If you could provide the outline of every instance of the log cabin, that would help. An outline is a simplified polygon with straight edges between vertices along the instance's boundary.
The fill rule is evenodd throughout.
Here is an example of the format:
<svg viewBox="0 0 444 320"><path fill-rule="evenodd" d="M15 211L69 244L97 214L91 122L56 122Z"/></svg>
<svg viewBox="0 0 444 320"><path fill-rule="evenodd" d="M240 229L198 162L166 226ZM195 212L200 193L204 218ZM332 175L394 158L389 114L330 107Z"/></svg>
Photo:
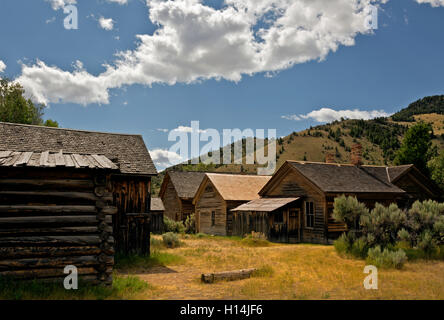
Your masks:
<svg viewBox="0 0 444 320"><path fill-rule="evenodd" d="M443 195L437 186L412 165L391 167L385 166L369 166L361 164L359 156L351 156L357 163L345 164L286 161L267 184L259 192L260 198L233 209L233 234L242 236L252 231L264 233L271 241L286 242L330 243L346 230L344 225L338 223L332 218L334 198L343 194L356 197L360 201L364 203L371 209L378 202L385 205L396 203L401 207L409 207L414 200L437 199Z"/></svg>
<svg viewBox="0 0 444 320"><path fill-rule="evenodd" d="M231 209L235 208L242 204L259 198L258 193L262 188L271 178L271 176L259 176L247 175L207 173L201 183L199 187L193 202L195 206L196 220L196 228L198 232L214 235L227 236L232 235L233 230Z"/></svg>
<svg viewBox="0 0 444 320"><path fill-rule="evenodd" d="M195 212L195 208L193 204L193 199L205 175L203 172L190 172L168 171L165 175L160 190L159 195L163 202L165 207L164 215L172 220L185 222L188 216L189 216Z"/></svg>
<svg viewBox="0 0 444 320"><path fill-rule="evenodd" d="M110 284L115 252L149 254L151 177L157 173L142 137L138 135L117 134L4 123L0 123L0 274L22 278L57 278L63 276L63 267L72 263L78 267L81 279Z"/></svg>

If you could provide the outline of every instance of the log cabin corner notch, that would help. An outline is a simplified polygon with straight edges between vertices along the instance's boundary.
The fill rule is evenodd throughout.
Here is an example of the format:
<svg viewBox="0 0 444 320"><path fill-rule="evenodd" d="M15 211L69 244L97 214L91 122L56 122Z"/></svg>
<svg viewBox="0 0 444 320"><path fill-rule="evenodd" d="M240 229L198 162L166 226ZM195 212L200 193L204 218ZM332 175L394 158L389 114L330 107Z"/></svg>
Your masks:
<svg viewBox="0 0 444 320"><path fill-rule="evenodd" d="M112 215L112 222L113 250L121 252L149 253L149 219L151 192L151 177L157 174L156 170L142 137L138 135L108 133L6 123L0 123L0 150L16 153L23 153L19 158L9 160L8 164L14 161L13 165L3 168L1 179L16 170L24 170L16 180L20 183L31 184L34 192L42 192L47 190L54 195L58 192L71 195L70 205L82 205L85 201L78 192L69 192L69 184L60 184L58 180L66 181L77 180L77 176L81 171L105 169L101 161L109 160L115 166L107 176L106 184L112 206L117 208L116 213ZM15 213L38 220L37 218L53 214L54 207L59 204L57 196L49 197L50 202L47 211L38 211L33 213L33 204L37 202L34 198L29 202L9 194L4 200L13 202L19 200L24 207ZM47 243L49 249L54 237L60 237L58 231L51 228L45 228L45 239L53 239ZM43 165L40 169L33 166L27 167L28 163L35 165L34 160L38 155ZM9 183L2 186L2 191L7 192L18 191ZM21 236L33 229L33 224L29 223L22 229ZM76 232L83 229L77 229L76 219L72 218L75 228L68 227ZM36 176L31 172L36 169L43 171L40 176ZM81 183L82 186L94 184L96 180ZM69 215L64 209L56 215ZM93 190L99 194L103 193L103 188ZM29 244L28 251L33 252L34 245ZM52 171L61 172L56 177ZM63 166L62 160L68 161ZM54 186L60 186L56 190ZM31 206L29 210L24 208ZM104 206L102 201L99 205ZM5 236L0 234L1 239ZM80 213L79 218L84 215Z"/></svg>
<svg viewBox="0 0 444 320"><path fill-rule="evenodd" d="M412 165L391 167L293 161L286 161L259 193L263 203L255 201L240 207L233 209L235 235L241 236L252 231L262 231L271 241L286 242L330 243L335 239L345 230L345 226L335 222L332 217L334 198L343 194L356 196L358 200L365 203L369 208L373 208L376 202L384 204L396 203L402 207L410 206L414 200L437 199L442 196L438 187L429 179L423 175ZM287 203L283 200L294 198L293 202ZM273 209L268 211L267 206Z"/></svg>

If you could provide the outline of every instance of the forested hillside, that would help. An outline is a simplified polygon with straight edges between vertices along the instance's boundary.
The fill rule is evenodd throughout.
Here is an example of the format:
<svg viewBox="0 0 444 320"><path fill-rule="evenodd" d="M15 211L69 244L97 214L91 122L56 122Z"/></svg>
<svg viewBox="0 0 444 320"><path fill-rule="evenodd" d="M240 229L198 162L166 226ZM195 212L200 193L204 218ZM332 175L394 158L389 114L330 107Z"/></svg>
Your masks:
<svg viewBox="0 0 444 320"><path fill-rule="evenodd" d="M379 118L371 120L344 120L309 128L299 132L294 132L287 136L278 139L276 143L277 163L277 169L287 160L318 161L324 162L328 153L333 154L336 162L341 163L349 163L352 144L359 143L363 145L363 160L364 164L382 165L387 164L392 164L396 153L400 147L403 136L409 127L420 121L431 123L434 131L433 144L437 146L439 151L444 150L444 96L433 96L424 98L413 103L390 118ZM227 165L182 164L166 169L173 170L244 173L249 174L256 173L258 165L245 164L245 152L243 165ZM153 190L157 192L163 178L163 172L153 182Z"/></svg>

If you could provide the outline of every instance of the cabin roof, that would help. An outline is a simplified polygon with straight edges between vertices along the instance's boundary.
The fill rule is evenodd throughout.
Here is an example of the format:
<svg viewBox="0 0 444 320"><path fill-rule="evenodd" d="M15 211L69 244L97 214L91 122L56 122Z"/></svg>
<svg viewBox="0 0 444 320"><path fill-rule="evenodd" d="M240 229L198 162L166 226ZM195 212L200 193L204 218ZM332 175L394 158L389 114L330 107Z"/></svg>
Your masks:
<svg viewBox="0 0 444 320"><path fill-rule="evenodd" d="M91 154L103 155L114 162L118 164L121 173L125 174L144 175L156 175L157 171L144 142L142 136L138 135L98 132L29 125L16 124L0 122L0 150L4 150L24 152L33 152L37 153L47 151L56 153L63 149L63 153L72 154Z"/></svg>
<svg viewBox="0 0 444 320"><path fill-rule="evenodd" d="M227 174L206 173L206 176L212 183L224 200L233 201L248 201L260 198L258 193L271 178L271 176L245 175Z"/></svg>
<svg viewBox="0 0 444 320"><path fill-rule="evenodd" d="M249 202L241 205L236 208L230 211L250 211L267 212L271 212L279 209L287 205L300 199L299 196L295 198L266 198L256 199Z"/></svg>
<svg viewBox="0 0 444 320"><path fill-rule="evenodd" d="M117 165L103 155L91 154L70 154L61 152L53 153L48 151L42 152L25 152L3 151L0 150L0 167L63 167L77 169L81 168L98 169L118 170Z"/></svg>
<svg viewBox="0 0 444 320"><path fill-rule="evenodd" d="M153 211L165 211L165 208L162 199L158 198L151 198L150 210Z"/></svg>
<svg viewBox="0 0 444 320"><path fill-rule="evenodd" d="M392 170L388 167L366 166L358 166L346 164L338 164L292 161L287 161L290 165L317 186L321 190L326 193L397 193L401 194L406 192L391 183L390 172L396 177L409 168L400 167Z"/></svg>
<svg viewBox="0 0 444 320"><path fill-rule="evenodd" d="M202 172L186 172L172 171L168 171L167 174L176 191L179 198L186 199L191 199L195 196L202 181L206 174Z"/></svg>

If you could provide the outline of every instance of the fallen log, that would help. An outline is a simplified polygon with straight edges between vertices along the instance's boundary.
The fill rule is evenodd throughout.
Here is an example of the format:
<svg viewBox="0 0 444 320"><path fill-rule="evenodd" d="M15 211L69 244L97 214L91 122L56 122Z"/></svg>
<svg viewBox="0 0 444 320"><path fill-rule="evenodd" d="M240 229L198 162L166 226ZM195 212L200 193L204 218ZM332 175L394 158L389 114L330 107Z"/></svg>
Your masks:
<svg viewBox="0 0 444 320"><path fill-rule="evenodd" d="M217 281L232 281L250 278L251 276L257 269L251 268L253 269L245 269L233 271L222 272L216 273L202 274L201 280L205 283L213 283Z"/></svg>

